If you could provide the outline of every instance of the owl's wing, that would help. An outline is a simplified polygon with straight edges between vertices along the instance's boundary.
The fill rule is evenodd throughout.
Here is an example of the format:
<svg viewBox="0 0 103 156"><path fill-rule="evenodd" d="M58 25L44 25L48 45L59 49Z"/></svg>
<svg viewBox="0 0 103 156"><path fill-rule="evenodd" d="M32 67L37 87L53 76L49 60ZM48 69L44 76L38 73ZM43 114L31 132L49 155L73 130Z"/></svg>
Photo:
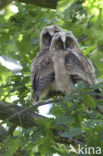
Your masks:
<svg viewBox="0 0 103 156"><path fill-rule="evenodd" d="M68 60L68 65L70 66L69 69L70 69L72 82L75 84L79 81L83 81L86 86L89 87L97 83L98 82L95 76L95 72L94 68L92 64L88 59L84 57L82 53L79 53L79 58L74 55L71 56L75 59L72 59L71 61L71 65L69 64L70 60L70 57ZM94 92L98 95L93 96L97 99L103 99L103 96L99 94L103 93L102 92L102 90L100 89L95 89Z"/></svg>
<svg viewBox="0 0 103 156"><path fill-rule="evenodd" d="M88 71L87 73L86 66L84 66L82 61L73 53L69 53L65 58L65 63L67 70L70 75L73 82L73 83L77 83L78 81L82 81L84 82L86 86L90 86L94 84L95 82L94 83L94 78L91 73L91 72ZM92 68L91 69L92 71Z"/></svg>
<svg viewBox="0 0 103 156"><path fill-rule="evenodd" d="M91 74L93 79L94 79L94 83L96 83L95 72L94 66L93 65L91 61L84 56L82 52L78 49L77 55L78 59L82 62L82 64L85 69L87 73Z"/></svg>
<svg viewBox="0 0 103 156"><path fill-rule="evenodd" d="M34 59L32 65L31 75L32 87L34 91L35 95L35 98L38 99L45 88L49 86L48 85L54 80L54 75L53 68L52 59L51 61L50 56L48 52L48 49L40 51L36 57Z"/></svg>

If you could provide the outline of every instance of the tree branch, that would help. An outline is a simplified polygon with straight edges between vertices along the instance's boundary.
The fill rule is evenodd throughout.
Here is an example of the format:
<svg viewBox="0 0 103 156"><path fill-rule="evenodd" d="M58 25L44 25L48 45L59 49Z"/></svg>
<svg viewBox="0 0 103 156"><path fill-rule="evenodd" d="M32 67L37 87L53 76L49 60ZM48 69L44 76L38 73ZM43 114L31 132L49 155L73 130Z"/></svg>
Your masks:
<svg viewBox="0 0 103 156"><path fill-rule="evenodd" d="M39 102L33 103L35 104L31 107L29 107L25 108L25 109L16 105L17 106L14 105L15 108L13 108L18 110L17 112L15 109L15 113L11 114L10 112L11 115L5 119L4 120L1 124L0 122L0 126L1 125L6 122L15 117L20 115L21 114L25 112L29 112L30 111L27 111L35 108L39 108L37 107L41 106L52 103L60 101L62 99L57 99L55 100L50 100L43 102ZM37 116L38 118L38 116L42 118L47 118L43 116L36 113L35 113ZM8 106L13 106L9 103L5 103L6 105L6 109L7 107ZM3 105L4 107L4 103L3 101ZM2 105L2 102L1 103ZM16 107L17 107L17 108L16 109ZM31 113L31 110L30 112ZM34 117L35 119L35 116Z"/></svg>
<svg viewBox="0 0 103 156"><path fill-rule="evenodd" d="M0 9L2 9L12 2L14 1L19 2L30 4L32 4L42 7L46 8L55 9L57 5L57 2L60 0L0 0Z"/></svg>
<svg viewBox="0 0 103 156"><path fill-rule="evenodd" d="M35 126L41 126L39 125L35 122L35 119L43 119L41 120L48 118L46 117L45 117L34 112L33 109L46 104L57 102L61 101L61 99L54 99L56 100L51 100L44 102L40 102L34 103L36 104L31 107L29 107L25 109L23 107L17 106L18 105L2 102L0 102L0 119L5 120L1 123L0 124L0 128L1 126L4 122L5 122L9 121L14 124L17 125L21 126L20 119L21 117L22 123L22 127L27 128L29 128ZM73 143L76 144L82 144L82 141L74 139L75 138L64 138L60 136L60 132L59 132L55 129L51 129L53 132L54 136L54 140L57 142L67 144ZM96 109L99 113L103 114L103 112L100 108L96 107ZM58 124L57 126L63 126ZM29 110L31 109L32 111Z"/></svg>
<svg viewBox="0 0 103 156"><path fill-rule="evenodd" d="M84 41L88 39L88 36L86 35L82 35L78 40L78 42L80 42Z"/></svg>
<svg viewBox="0 0 103 156"><path fill-rule="evenodd" d="M12 104L8 103L0 102L0 119L1 119L7 122L8 121L12 122L14 124L21 126L19 118L19 115L22 121L22 126L25 128L29 128L35 126L39 126L35 121L35 119L42 119L42 120L46 118L46 117L40 115L34 112L27 110L30 109L37 108L37 107L42 105L51 103L56 102L61 100L59 99L55 99L57 100L52 100L44 102L39 102L35 105L29 108L24 109L21 107L14 104L10 105ZM52 129L54 136L54 140L57 142L67 144L73 143L78 144L78 143L81 144L82 142L78 140L71 138L66 138L60 137L60 132L59 132L56 130ZM2 124L3 123L0 123L0 128ZM59 126L61 125L56 125Z"/></svg>
<svg viewBox="0 0 103 156"><path fill-rule="evenodd" d="M46 118L45 117L31 111L28 111L28 109L25 110L23 107L17 106L18 105L8 103L0 102L0 119L4 120L5 121L0 124L0 125L3 124L3 123L8 121L8 120L14 124L19 125L20 125L20 123L18 115L20 115L21 119L22 119L22 123L24 128L28 128L30 127L37 126L36 122L33 120L37 118L42 119Z"/></svg>
<svg viewBox="0 0 103 156"><path fill-rule="evenodd" d="M4 127L0 126L0 141L1 143L3 139L4 140L7 136L8 132Z"/></svg>
<svg viewBox="0 0 103 156"><path fill-rule="evenodd" d="M57 5L57 2L60 0L14 0L16 1L25 3L30 4L34 4L38 6L48 8L55 9Z"/></svg>
<svg viewBox="0 0 103 156"><path fill-rule="evenodd" d="M12 2L14 0L0 0L0 11L2 9Z"/></svg>

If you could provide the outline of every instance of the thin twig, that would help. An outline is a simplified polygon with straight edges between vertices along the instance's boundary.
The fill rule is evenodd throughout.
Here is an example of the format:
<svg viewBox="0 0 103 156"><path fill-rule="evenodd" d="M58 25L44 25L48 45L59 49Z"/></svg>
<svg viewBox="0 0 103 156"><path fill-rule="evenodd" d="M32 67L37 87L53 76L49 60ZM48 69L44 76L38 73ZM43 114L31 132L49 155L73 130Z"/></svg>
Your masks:
<svg viewBox="0 0 103 156"><path fill-rule="evenodd" d="M49 100L45 102L36 102L32 107L27 107L27 108L21 110L11 115L6 119L3 122L0 123L0 126L6 122L18 115L20 115L21 113L24 113L26 111L39 107L40 106L46 105L51 103L54 103L54 102L59 102L61 99ZM46 118L46 117L42 116L43 118ZM40 115L36 113L35 114ZM41 115L40 116L41 116Z"/></svg>
<svg viewBox="0 0 103 156"><path fill-rule="evenodd" d="M20 122L21 128L22 141L24 149L25 154L27 155L27 151L25 147L25 142L23 134L23 126L20 114L18 116Z"/></svg>
<svg viewBox="0 0 103 156"><path fill-rule="evenodd" d="M78 42L81 42L88 39L88 36L86 35L81 36L78 40Z"/></svg>

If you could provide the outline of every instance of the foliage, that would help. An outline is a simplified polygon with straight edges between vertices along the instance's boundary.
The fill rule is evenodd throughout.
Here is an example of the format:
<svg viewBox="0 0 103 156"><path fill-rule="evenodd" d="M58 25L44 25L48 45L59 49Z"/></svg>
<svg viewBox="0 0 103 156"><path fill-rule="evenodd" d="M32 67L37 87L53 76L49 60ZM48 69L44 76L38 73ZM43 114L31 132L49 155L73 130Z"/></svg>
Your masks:
<svg viewBox="0 0 103 156"><path fill-rule="evenodd" d="M61 27L65 30L72 30L75 35L80 41L80 46L82 51L86 57L90 58L93 62L97 70L96 75L99 80L102 80L103 76L103 42L102 44L103 36L103 0L69 0L61 0L58 4L57 10L47 9L42 8L32 5L26 5L19 3L14 3L13 5L9 6L0 12L0 86L1 90L0 95L0 101L11 102L21 105L24 107L32 105L32 93L30 79L30 70L32 61L35 56L39 50L39 38L41 30L47 25L56 24ZM57 143L54 138L53 134L52 129L55 129L59 131L61 137L67 138L72 137L83 142L83 145L86 145L94 147L103 147L103 116L95 110L96 105L102 105L102 101L98 100L96 102L91 94L93 94L93 88L103 88L103 84L97 85L90 89L85 88L80 82L77 88L71 95L64 97L62 101L58 103L54 103L50 113L56 117L54 118L46 119L43 121L37 120L36 122L40 124L40 127L33 127L22 131L21 127L18 127L14 130L12 136L8 135L8 137L0 143L0 155L5 156L15 156L18 151L20 152L18 156L22 153L21 155L28 156L43 156L47 155L50 156L56 153L65 156L75 154L73 153L69 153L70 149L68 145L61 143ZM15 13L11 10L14 6L19 11ZM8 122L7 126L8 130L11 126ZM94 110L88 111L88 107ZM78 149L76 145L72 144L76 149ZM58 127L57 124L62 125Z"/></svg>

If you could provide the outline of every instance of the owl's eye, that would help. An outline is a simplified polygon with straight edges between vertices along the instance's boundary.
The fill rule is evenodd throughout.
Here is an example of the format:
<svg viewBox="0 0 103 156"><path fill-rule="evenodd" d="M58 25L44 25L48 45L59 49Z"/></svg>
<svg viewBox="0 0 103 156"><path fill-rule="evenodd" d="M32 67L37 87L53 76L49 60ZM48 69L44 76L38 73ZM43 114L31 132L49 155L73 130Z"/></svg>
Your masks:
<svg viewBox="0 0 103 156"><path fill-rule="evenodd" d="M61 39L59 38L56 42L55 44L57 49L63 49L63 43Z"/></svg>
<svg viewBox="0 0 103 156"><path fill-rule="evenodd" d="M52 37L47 33L45 36L48 40Z"/></svg>
<svg viewBox="0 0 103 156"><path fill-rule="evenodd" d="M66 42L66 46L69 48L72 48L74 44L72 39L71 38L67 38Z"/></svg>
<svg viewBox="0 0 103 156"><path fill-rule="evenodd" d="M60 31L54 31L54 33L58 33Z"/></svg>
<svg viewBox="0 0 103 156"><path fill-rule="evenodd" d="M44 34L43 39L43 43L48 46L50 46L52 38L52 36L47 32L48 33Z"/></svg>
<svg viewBox="0 0 103 156"><path fill-rule="evenodd" d="M67 46L71 45L71 40L67 40L66 44Z"/></svg>
<svg viewBox="0 0 103 156"><path fill-rule="evenodd" d="M58 41L57 44L60 48L63 44L62 43L62 42L63 41Z"/></svg>

